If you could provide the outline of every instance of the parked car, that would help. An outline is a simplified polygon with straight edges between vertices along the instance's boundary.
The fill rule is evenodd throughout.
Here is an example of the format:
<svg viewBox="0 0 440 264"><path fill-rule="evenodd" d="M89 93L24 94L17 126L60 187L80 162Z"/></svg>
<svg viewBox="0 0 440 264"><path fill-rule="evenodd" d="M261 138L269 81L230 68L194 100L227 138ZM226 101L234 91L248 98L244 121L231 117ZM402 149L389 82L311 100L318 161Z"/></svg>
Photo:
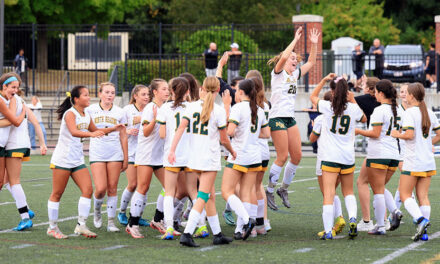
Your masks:
<svg viewBox="0 0 440 264"><path fill-rule="evenodd" d="M389 79L395 82L419 82L424 83L425 79L424 68L425 65L424 60L424 53L422 45L388 45L385 47L384 56L385 58L384 63L383 78Z"/></svg>

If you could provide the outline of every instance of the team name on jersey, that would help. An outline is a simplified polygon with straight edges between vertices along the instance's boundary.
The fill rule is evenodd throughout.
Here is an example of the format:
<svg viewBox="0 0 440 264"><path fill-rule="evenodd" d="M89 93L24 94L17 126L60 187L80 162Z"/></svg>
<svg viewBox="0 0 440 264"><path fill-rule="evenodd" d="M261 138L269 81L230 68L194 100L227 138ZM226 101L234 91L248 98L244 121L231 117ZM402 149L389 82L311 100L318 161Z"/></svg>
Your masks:
<svg viewBox="0 0 440 264"><path fill-rule="evenodd" d="M77 129L80 130L87 130L89 125L87 124L89 123L81 123L77 124Z"/></svg>
<svg viewBox="0 0 440 264"><path fill-rule="evenodd" d="M109 116L99 116L94 118L94 122L95 124L102 123L108 123L116 125L117 123L117 119L114 118Z"/></svg>

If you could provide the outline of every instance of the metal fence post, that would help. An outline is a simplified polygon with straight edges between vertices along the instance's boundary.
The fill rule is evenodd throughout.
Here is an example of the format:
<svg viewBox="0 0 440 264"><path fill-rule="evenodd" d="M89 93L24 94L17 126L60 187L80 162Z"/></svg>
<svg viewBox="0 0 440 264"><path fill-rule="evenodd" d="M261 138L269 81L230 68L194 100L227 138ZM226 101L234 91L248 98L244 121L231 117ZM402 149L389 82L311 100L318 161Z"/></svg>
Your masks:
<svg viewBox="0 0 440 264"><path fill-rule="evenodd" d="M232 23L231 26L231 43L234 43L234 23Z"/></svg>
<svg viewBox="0 0 440 264"><path fill-rule="evenodd" d="M246 74L249 70L249 55L247 52L245 55L246 61L245 67L246 65L245 69L246 67Z"/></svg>
<svg viewBox="0 0 440 264"><path fill-rule="evenodd" d="M36 47L35 43L36 39L36 25L34 22L32 25L32 95L35 95L35 69L36 65L35 60Z"/></svg>
<svg viewBox="0 0 440 264"><path fill-rule="evenodd" d="M95 27L95 95L97 98L98 92L98 25L96 22Z"/></svg>
<svg viewBox="0 0 440 264"><path fill-rule="evenodd" d="M185 53L185 72L188 72L188 55L189 54Z"/></svg>
<svg viewBox="0 0 440 264"><path fill-rule="evenodd" d="M128 53L125 53L125 59L124 74L124 82L123 84L124 90L125 92L126 88L128 81Z"/></svg>

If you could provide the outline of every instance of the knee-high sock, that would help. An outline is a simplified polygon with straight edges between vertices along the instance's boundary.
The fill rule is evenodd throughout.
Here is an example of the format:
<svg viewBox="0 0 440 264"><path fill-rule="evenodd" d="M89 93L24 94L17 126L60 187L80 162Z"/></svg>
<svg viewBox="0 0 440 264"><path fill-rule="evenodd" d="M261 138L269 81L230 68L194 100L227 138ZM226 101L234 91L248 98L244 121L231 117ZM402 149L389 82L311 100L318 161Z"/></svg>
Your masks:
<svg viewBox="0 0 440 264"><path fill-rule="evenodd" d="M101 212L101 210L103 202L104 199L102 198L103 199L99 199L94 196L94 210L100 212Z"/></svg>
<svg viewBox="0 0 440 264"><path fill-rule="evenodd" d="M180 217L181 215L185 204L188 199L188 197L183 197L185 198L180 199L178 203L177 204L174 209L174 213L173 220L179 222L180 224Z"/></svg>
<svg viewBox="0 0 440 264"><path fill-rule="evenodd" d="M132 217L140 217L142 209L145 196L140 193L136 191L133 196L131 200L130 213Z"/></svg>
<svg viewBox="0 0 440 264"><path fill-rule="evenodd" d="M345 201L346 207L349 217L349 219L353 218L357 218L357 206L356 199L354 195L348 195L346 196L345 197Z"/></svg>
<svg viewBox="0 0 440 264"><path fill-rule="evenodd" d="M430 219L431 207L432 206L428 206L425 205L421 206L420 205L420 210L422 213L423 217L429 220Z"/></svg>
<svg viewBox="0 0 440 264"><path fill-rule="evenodd" d="M258 199L257 216L259 218L264 218L264 212L265 200L263 199L259 200Z"/></svg>
<svg viewBox="0 0 440 264"><path fill-rule="evenodd" d="M237 219L235 231L234 233L238 233L236 232L242 233L243 231L244 222L242 218L238 216Z"/></svg>
<svg viewBox="0 0 440 264"><path fill-rule="evenodd" d="M80 198L78 202L78 223L81 225L85 225L90 212L91 206L91 198L81 197Z"/></svg>
<svg viewBox="0 0 440 264"><path fill-rule="evenodd" d="M226 202L225 209L225 211L232 211L231 207L230 207L229 203Z"/></svg>
<svg viewBox="0 0 440 264"><path fill-rule="evenodd" d="M423 215L416 201L412 198L408 198L404 201L404 205L406 209L411 215L413 218L413 219L417 220L421 217L423 216Z"/></svg>
<svg viewBox="0 0 440 264"><path fill-rule="evenodd" d="M385 188L384 195L384 196L386 207L390 213L394 212L397 208L395 201L391 193L388 189Z"/></svg>
<svg viewBox="0 0 440 264"><path fill-rule="evenodd" d="M342 212L341 202L339 196L337 195L335 195L333 204L334 206L334 218L336 218L343 215Z"/></svg>
<svg viewBox="0 0 440 264"><path fill-rule="evenodd" d="M57 225L58 216L59 208L59 202L53 202L49 200L48 203L48 215L50 228L55 228Z"/></svg>
<svg viewBox="0 0 440 264"><path fill-rule="evenodd" d="M217 213L215 216L208 216L208 221L212 231L213 235L216 235L220 233L221 231L218 215Z"/></svg>
<svg viewBox="0 0 440 264"><path fill-rule="evenodd" d="M334 208L333 204L331 205L323 205L323 211L322 216L324 227L325 232L327 233L332 231L332 229L334 222Z"/></svg>
<svg viewBox="0 0 440 264"><path fill-rule="evenodd" d="M160 211L161 212L165 211L164 210L163 208L164 204L163 205L164 201L164 199L165 193L164 195L164 191L163 188L160 194L159 194L157 198L156 209Z"/></svg>
<svg viewBox="0 0 440 264"><path fill-rule="evenodd" d="M374 209L376 220L377 226L382 227L384 227L384 221L386 208L385 203L385 199L384 194L375 194L374 197Z"/></svg>
<svg viewBox="0 0 440 264"><path fill-rule="evenodd" d="M121 213L125 213L129 203L130 203L132 197L134 193L135 192L131 192L126 188L125 188L122 194L120 204L120 211Z"/></svg>
<svg viewBox="0 0 440 264"><path fill-rule="evenodd" d="M397 208L400 210L402 203L401 199L400 198L400 193L398 189L397 189L394 197L395 203Z"/></svg>
<svg viewBox="0 0 440 264"><path fill-rule="evenodd" d="M117 205L118 196L108 196L107 201L107 211L108 217L109 219L114 218L115 218L116 215Z"/></svg>
<svg viewBox="0 0 440 264"><path fill-rule="evenodd" d="M164 211L164 220L166 228L173 227L174 208L173 196L165 196L164 199L164 207L163 205Z"/></svg>
<svg viewBox="0 0 440 264"><path fill-rule="evenodd" d="M247 224L249 221L249 215L240 199L234 194L230 196L229 197L227 201L230 205L232 209L233 209L237 216L241 217L244 223L242 224Z"/></svg>
<svg viewBox="0 0 440 264"><path fill-rule="evenodd" d="M274 191L274 189L277 184L279 177L281 173L282 167L279 166L274 163L273 163L270 169L269 180L268 186L267 187L267 191L271 193L275 192Z"/></svg>
<svg viewBox="0 0 440 264"><path fill-rule="evenodd" d="M27 203L25 194L21 184L16 184L11 187L11 191L12 195L15 200L16 204L16 206L22 219L30 218L29 217Z"/></svg>
<svg viewBox="0 0 440 264"><path fill-rule="evenodd" d="M193 234L198 222L199 222L199 218L201 217L201 214L195 210L193 208L190 212L187 224L185 228L184 233L188 233L192 235Z"/></svg>
<svg viewBox="0 0 440 264"><path fill-rule="evenodd" d="M144 197L144 200L142 208L140 217L142 217L144 211L147 204L148 196L148 192L147 192Z"/></svg>
<svg viewBox="0 0 440 264"><path fill-rule="evenodd" d="M204 208L202 212L200 215L199 221L197 227L200 227L206 225L206 211Z"/></svg>
<svg viewBox="0 0 440 264"><path fill-rule="evenodd" d="M296 173L297 165L294 164L289 161L285 168L284 172L283 183L283 184L282 188L287 189L288 187L291 183L294 178Z"/></svg>

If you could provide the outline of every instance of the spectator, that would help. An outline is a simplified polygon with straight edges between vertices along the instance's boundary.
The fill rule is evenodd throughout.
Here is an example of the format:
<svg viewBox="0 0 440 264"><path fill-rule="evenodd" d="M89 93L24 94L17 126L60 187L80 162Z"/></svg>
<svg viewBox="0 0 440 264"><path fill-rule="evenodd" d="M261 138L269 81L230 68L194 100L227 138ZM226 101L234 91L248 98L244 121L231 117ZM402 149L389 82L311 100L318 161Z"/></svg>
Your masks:
<svg viewBox="0 0 440 264"><path fill-rule="evenodd" d="M435 44L433 43L430 44L430 49L427 54L426 60L425 71L426 75L426 79L430 82L431 87L435 87L436 85L435 65Z"/></svg>
<svg viewBox="0 0 440 264"><path fill-rule="evenodd" d="M28 64L28 60L24 55L24 49L20 47L19 52L16 56L13 62L14 69L17 74L21 77L22 81L22 82L25 86L26 90L28 88L27 81L27 74Z"/></svg>
<svg viewBox="0 0 440 264"><path fill-rule="evenodd" d="M361 50L361 43L359 43L355 46L355 50L352 52L353 62L353 71L356 76L356 90L361 86L362 78L364 74L364 70L363 66L364 66L366 52L363 50Z"/></svg>
<svg viewBox="0 0 440 264"><path fill-rule="evenodd" d="M42 119L41 114L41 110L43 107L38 97L33 95L31 103L26 105L32 110L38 121L40 125L44 135L45 144L47 144L47 136L45 128ZM35 134L35 129L31 122L28 122L29 138L30 136L31 145L32 149L36 149Z"/></svg>
<svg viewBox="0 0 440 264"><path fill-rule="evenodd" d="M374 76L375 76L380 79L382 79L383 70L384 66L384 48L381 44L379 39L374 39L372 48L371 46L369 52L370 55L375 55L375 65Z"/></svg>
<svg viewBox="0 0 440 264"><path fill-rule="evenodd" d="M239 45L237 43L233 43L230 47L231 47L231 51L229 51L229 55L228 72L228 78L227 82L231 84L232 79L235 77L239 76L239 72L240 68L242 53L239 49Z"/></svg>
<svg viewBox="0 0 440 264"><path fill-rule="evenodd" d="M218 53L217 47L216 43L213 42L209 44L209 49L206 49L203 54L205 61L205 69L206 75L207 77L211 76L215 76L217 67Z"/></svg>

